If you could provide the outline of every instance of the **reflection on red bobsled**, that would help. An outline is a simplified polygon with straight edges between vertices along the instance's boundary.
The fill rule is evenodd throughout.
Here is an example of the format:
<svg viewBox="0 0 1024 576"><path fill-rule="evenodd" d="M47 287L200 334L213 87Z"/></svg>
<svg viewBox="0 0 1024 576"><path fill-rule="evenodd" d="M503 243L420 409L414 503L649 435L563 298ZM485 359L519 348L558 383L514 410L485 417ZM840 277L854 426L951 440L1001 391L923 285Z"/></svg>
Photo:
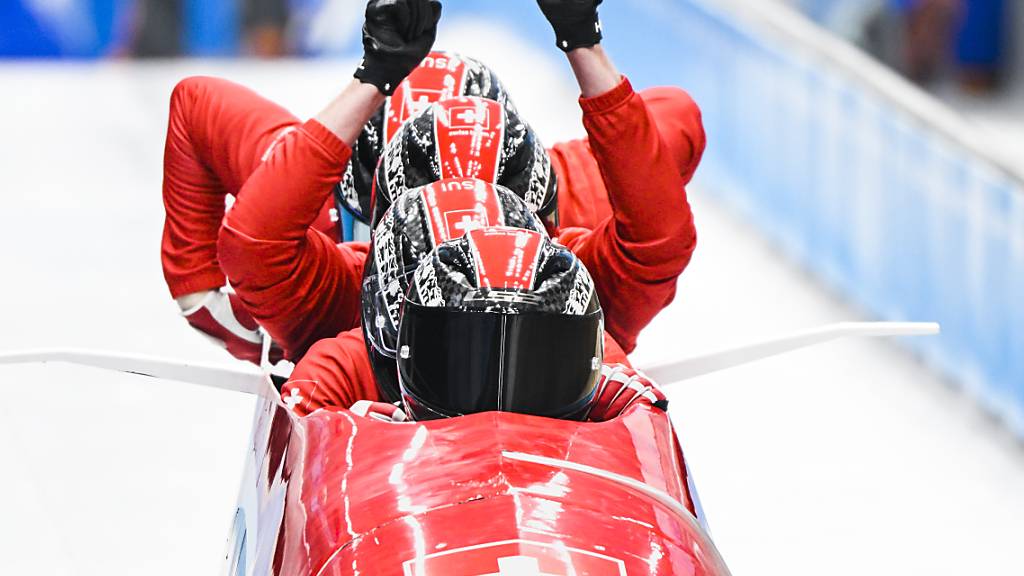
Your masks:
<svg viewBox="0 0 1024 576"><path fill-rule="evenodd" d="M267 373L120 353L60 348L0 353L0 365L37 362L65 362L259 395L252 441L227 554L226 574L233 576L400 575L404 576L567 575L728 575L728 571L697 518L699 509L682 453L667 414L639 403L608 423L580 423L506 413L488 413L420 423L387 423L345 412L321 411L300 419L284 406ZM838 338L931 335L941 332L937 323L840 322L746 345L647 367L644 373L656 382L677 382Z"/></svg>
<svg viewBox="0 0 1024 576"><path fill-rule="evenodd" d="M667 414L639 405L617 419L606 423L580 423L506 413L488 413L420 423L390 424L344 412L319 411L302 419L292 415L271 391L262 400L228 558L228 575L468 575L629 574L722 575L729 573L697 519L683 457Z"/></svg>

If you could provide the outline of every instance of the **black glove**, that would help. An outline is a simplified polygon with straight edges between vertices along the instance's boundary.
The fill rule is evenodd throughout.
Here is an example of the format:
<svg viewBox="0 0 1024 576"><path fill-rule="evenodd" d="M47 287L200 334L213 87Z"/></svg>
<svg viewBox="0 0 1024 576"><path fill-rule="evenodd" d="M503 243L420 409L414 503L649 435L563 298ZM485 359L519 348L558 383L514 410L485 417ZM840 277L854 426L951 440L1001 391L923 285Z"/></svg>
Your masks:
<svg viewBox="0 0 1024 576"><path fill-rule="evenodd" d="M602 38L601 27L597 9L603 0L537 0L541 10L555 31L556 39L556 45L565 52L582 47L590 47L600 43Z"/></svg>
<svg viewBox="0 0 1024 576"><path fill-rule="evenodd" d="M361 82L374 85L384 94L391 95L408 74L417 67L430 51L434 42L442 8L439 0L370 0L367 5L363 30L364 58L354 75Z"/></svg>

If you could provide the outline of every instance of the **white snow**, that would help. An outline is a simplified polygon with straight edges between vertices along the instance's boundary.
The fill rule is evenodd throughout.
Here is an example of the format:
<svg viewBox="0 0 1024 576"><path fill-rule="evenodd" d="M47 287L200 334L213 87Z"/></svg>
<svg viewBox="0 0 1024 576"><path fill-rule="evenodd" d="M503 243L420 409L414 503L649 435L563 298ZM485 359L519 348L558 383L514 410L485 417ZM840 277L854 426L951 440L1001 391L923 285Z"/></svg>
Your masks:
<svg viewBox="0 0 1024 576"><path fill-rule="evenodd" d="M1019 543L1024 530L1024 451L959 393L887 343L842 341L670 387L671 406L720 549L736 575L984 574L994 576L1024 573ZM191 73L219 74L247 84L305 117L316 112L350 77L352 61L292 62L185 61L150 64L0 64L0 108L3 208L0 212L0 294L4 298L0 350L70 344L232 364L233 360L187 328L168 296L159 268L161 165L168 96L176 80ZM254 401L237 394L53 364L0 368L6 398L0 405L0 574L213 574L217 571L234 508ZM700 236L696 257L681 281L676 301L645 333L634 359L639 365L856 316L696 187L691 190ZM559 54L515 48L492 27L482 31L457 23L448 25L439 45L478 55L500 70L524 114L548 141L581 133L573 86Z"/></svg>

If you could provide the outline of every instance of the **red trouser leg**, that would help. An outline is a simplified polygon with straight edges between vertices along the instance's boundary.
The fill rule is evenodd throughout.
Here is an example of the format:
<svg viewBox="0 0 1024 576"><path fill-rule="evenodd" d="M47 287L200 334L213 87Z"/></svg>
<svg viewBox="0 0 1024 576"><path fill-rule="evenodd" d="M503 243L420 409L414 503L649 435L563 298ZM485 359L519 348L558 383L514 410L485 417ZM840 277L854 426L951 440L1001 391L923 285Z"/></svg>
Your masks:
<svg viewBox="0 0 1024 576"><path fill-rule="evenodd" d="M338 244L312 227L349 161L351 152L347 145L313 119L279 140L273 152L247 180L234 206L224 219L220 232L218 250L221 266L246 308L284 349L290 359L298 359L315 341L358 327L361 309L359 296L367 245L357 243Z"/></svg>
<svg viewBox="0 0 1024 576"><path fill-rule="evenodd" d="M224 215L226 195L237 193L276 138L299 122L290 112L248 89L225 80L206 77L190 77L179 82L172 93L164 161L163 196L166 214L161 254L164 273L172 298L225 285L225 277L220 268L217 256L218 232Z"/></svg>

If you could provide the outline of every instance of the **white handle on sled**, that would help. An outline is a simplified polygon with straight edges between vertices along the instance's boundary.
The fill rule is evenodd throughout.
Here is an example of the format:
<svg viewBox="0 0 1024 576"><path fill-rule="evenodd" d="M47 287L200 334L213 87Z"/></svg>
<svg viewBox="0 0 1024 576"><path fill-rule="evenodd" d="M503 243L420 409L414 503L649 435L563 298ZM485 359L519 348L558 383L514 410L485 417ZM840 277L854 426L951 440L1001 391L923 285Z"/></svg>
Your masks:
<svg viewBox="0 0 1024 576"><path fill-rule="evenodd" d="M845 337L884 337L934 335L940 333L939 323L897 322L840 322L802 331L765 341L644 368L643 372L651 379L662 384L667 384L738 366L783 353Z"/></svg>
<svg viewBox="0 0 1024 576"><path fill-rule="evenodd" d="M63 362L158 378L190 383L203 386L258 395L265 385L267 377L264 373L256 369L244 370L201 364L185 361L119 353L67 348L57 348L0 353L0 364L17 364L39 362Z"/></svg>
<svg viewBox="0 0 1024 576"><path fill-rule="evenodd" d="M47 349L0 353L0 365L39 362L64 362L177 381L232 391L257 394L264 390L268 377L267 373L256 369L243 370L147 356L68 348ZM666 384L745 364L768 357L843 337L856 336L872 337L930 335L938 334L940 330L938 323L858 322L841 322L804 331L762 342L644 368L644 373L655 382Z"/></svg>

